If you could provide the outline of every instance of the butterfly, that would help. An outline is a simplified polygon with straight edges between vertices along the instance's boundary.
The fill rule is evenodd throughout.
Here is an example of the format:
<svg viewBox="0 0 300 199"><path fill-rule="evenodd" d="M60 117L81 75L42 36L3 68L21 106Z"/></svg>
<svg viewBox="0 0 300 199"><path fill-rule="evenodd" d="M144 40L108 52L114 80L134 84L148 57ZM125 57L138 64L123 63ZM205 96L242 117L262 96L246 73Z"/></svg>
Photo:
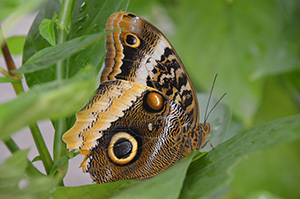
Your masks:
<svg viewBox="0 0 300 199"><path fill-rule="evenodd" d="M76 121L73 127L63 135L63 139L69 149L78 149L85 157L81 165L84 172L88 172L93 180L99 183L106 183L126 179L142 179L151 177L165 170L187 155L193 150L200 150L210 132L210 123L199 123L199 109L196 95L188 74L176 52L165 36L153 25L144 19L132 13L126 12L116 12L108 18L106 30L111 32L106 37L106 51L105 64L101 76L100 84L93 99L80 111L76 115Z"/></svg>

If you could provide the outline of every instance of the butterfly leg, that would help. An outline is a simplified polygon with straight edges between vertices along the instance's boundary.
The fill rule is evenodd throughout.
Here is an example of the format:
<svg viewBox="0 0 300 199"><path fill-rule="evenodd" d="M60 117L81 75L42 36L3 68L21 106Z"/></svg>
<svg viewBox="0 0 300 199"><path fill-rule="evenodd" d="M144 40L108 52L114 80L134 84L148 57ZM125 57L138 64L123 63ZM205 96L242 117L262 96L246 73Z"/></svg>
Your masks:
<svg viewBox="0 0 300 199"><path fill-rule="evenodd" d="M214 147L210 141L208 140L207 139L203 145L202 145L201 149L205 147L207 144L208 142L209 144L213 150L214 148Z"/></svg>

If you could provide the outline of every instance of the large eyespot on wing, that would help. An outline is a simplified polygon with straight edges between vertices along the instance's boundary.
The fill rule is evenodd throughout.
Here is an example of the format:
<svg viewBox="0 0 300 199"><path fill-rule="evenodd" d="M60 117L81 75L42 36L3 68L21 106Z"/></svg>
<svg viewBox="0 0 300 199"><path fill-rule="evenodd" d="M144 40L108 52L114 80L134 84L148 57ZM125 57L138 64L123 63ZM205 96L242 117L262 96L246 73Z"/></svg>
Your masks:
<svg viewBox="0 0 300 199"><path fill-rule="evenodd" d="M137 155L139 144L137 139L128 133L126 132L119 132L115 134L114 134L111 139L109 143L109 145L107 151L108 156L111 161L112 162L118 165L124 165L128 164L132 161L138 157Z"/></svg>
<svg viewBox="0 0 300 199"><path fill-rule="evenodd" d="M167 95L170 99L174 101L183 109L190 119L194 128L198 122L198 105L193 86L185 69L180 59L172 46L164 35L153 25L144 19L131 13L125 12L117 12L110 16L107 22L107 30L116 30L106 36L106 51L105 66L101 75L101 82L108 80L122 79L139 83L156 89Z"/></svg>

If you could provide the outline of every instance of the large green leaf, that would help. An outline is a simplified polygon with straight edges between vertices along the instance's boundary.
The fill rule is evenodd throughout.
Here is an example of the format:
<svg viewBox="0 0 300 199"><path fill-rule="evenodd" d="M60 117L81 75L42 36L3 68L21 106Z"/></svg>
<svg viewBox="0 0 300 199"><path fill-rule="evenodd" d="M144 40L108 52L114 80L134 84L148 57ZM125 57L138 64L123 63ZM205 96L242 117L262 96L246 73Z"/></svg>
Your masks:
<svg viewBox="0 0 300 199"><path fill-rule="evenodd" d="M295 140L300 139L300 115L296 115L291 117L280 119L254 128L241 133L216 147L216 148L203 157L192 163L188 171L187 175L181 195L181 198L200 198L209 195L225 186L229 183L232 176L230 178L230 169L239 161L248 155L262 150L266 148L272 147L294 141Z"/></svg>
<svg viewBox="0 0 300 199"><path fill-rule="evenodd" d="M67 58L75 53L76 53L96 42L98 42L98 40L102 38L103 39L105 34L102 32L103 33L99 33L90 35L85 35L54 46L47 47L41 50L36 53L25 62L21 68L15 71L15 72L22 73L28 73L41 70L46 68L49 67L57 62L57 60L62 60Z"/></svg>
<svg viewBox="0 0 300 199"><path fill-rule="evenodd" d="M55 119L67 116L77 111L88 102L94 91L97 73L90 66L79 74L68 80L51 82L43 85L38 85L34 87L29 91L20 95L16 99L0 105L0 128L1 130L0 139L5 138L17 130L38 120L49 118Z"/></svg>
<svg viewBox="0 0 300 199"><path fill-rule="evenodd" d="M283 198L299 198L300 194L299 184L300 180L300 140L298 139L297 141L281 146L274 148L262 151L253 155L239 163L233 170L234 178L230 186L230 190L229 194L231 193L239 198L244 198L259 191L268 191L274 194Z"/></svg>
<svg viewBox="0 0 300 199"><path fill-rule="evenodd" d="M128 2L127 0L107 0L103 1L93 0L90 1L80 0L75 2L74 9L72 15L71 29L69 34L67 40L71 40L78 37L104 32L107 19L113 12L126 9ZM34 22L29 32L25 46L24 55L24 63L34 54L50 45L39 33L39 26L44 18L52 19L55 13L59 13L60 7L60 2L57 0L51 0L41 9ZM104 40L99 40L89 47L82 50L80 49L75 49L74 52L81 50L80 52L72 56L68 60L68 65L65 69L67 78L75 74L88 64L95 66L99 70L102 64L104 54L105 50L104 45ZM31 73L25 75L28 86L32 87L33 85L51 81L55 79L56 71L55 65L49 68ZM39 67L38 65L34 67Z"/></svg>

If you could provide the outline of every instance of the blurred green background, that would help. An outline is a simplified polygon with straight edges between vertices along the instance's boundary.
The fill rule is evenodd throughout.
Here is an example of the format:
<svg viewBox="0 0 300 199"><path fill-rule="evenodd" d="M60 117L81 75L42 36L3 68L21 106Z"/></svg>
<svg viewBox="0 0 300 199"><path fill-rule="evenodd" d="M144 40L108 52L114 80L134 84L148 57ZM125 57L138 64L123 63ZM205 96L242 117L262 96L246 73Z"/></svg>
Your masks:
<svg viewBox="0 0 300 199"><path fill-rule="evenodd" d="M155 25L167 36L182 60L192 80L195 89L199 92L208 92L211 88L214 75L218 72L218 77L214 92L216 96L221 96L224 92L228 92L223 102L228 104L233 113L233 118L226 137L231 137L242 129L246 129L277 119L300 113L300 0L262 0L258 1L246 0L158 0L146 1L130 0L128 11L133 12L149 20ZM246 158L232 171L234 178L230 186L211 197L213 198L257 198L262 195L268 198L300 198L300 140L290 144L261 152Z"/></svg>
<svg viewBox="0 0 300 199"><path fill-rule="evenodd" d="M215 74L219 74L215 90L216 95L220 95L227 91L228 95L223 100L230 105L237 120L241 121L244 126L249 127L283 117L299 113L300 107L299 91L300 87L300 64L299 60L300 38L300 1L293 0L232 1L228 0L200 1L167 0L142 2L137 0L131 0L127 10L145 17L162 30L167 36L178 53L186 67L197 91L209 91Z"/></svg>
<svg viewBox="0 0 300 199"><path fill-rule="evenodd" d="M218 73L218 77L214 92L217 97L226 92L227 94L223 101L230 107L233 115L229 129L224 133L227 139L245 130L270 121L300 113L300 26L300 0L262 0L258 1L246 0L155 0L145 1L131 0L128 10L147 19L160 29L168 38L176 50L185 65L190 77L197 92L208 93L211 88L214 76ZM300 140L291 143L262 151L246 157L230 171L233 177L232 181L228 186L214 194L209 198L300 198ZM219 114L216 110L212 114ZM25 38L21 38L23 43Z"/></svg>

